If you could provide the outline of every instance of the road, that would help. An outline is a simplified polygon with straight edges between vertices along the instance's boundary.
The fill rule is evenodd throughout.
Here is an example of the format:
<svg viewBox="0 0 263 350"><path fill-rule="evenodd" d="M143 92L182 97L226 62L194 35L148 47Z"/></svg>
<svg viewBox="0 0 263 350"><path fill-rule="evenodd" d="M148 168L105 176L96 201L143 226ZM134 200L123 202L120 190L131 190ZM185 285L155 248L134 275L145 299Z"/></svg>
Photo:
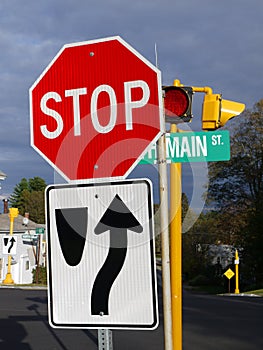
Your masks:
<svg viewBox="0 0 263 350"><path fill-rule="evenodd" d="M232 297L212 296L184 292L183 319L183 350L259 350L263 349L263 333L262 328L263 298ZM50 327L47 321L47 290L29 290L0 288L0 350L12 349L19 350L97 350L97 330L72 330L54 329ZM113 331L113 350L142 350L146 349L157 350L164 349L163 340L162 309L160 315L161 322L159 327L153 331Z"/></svg>
<svg viewBox="0 0 263 350"><path fill-rule="evenodd" d="M183 320L183 333L184 345L183 349L188 350L192 349L213 350L258 350L263 349L263 325L262 321L263 309L263 298L256 297L232 296L215 296L185 292L184 295Z"/></svg>

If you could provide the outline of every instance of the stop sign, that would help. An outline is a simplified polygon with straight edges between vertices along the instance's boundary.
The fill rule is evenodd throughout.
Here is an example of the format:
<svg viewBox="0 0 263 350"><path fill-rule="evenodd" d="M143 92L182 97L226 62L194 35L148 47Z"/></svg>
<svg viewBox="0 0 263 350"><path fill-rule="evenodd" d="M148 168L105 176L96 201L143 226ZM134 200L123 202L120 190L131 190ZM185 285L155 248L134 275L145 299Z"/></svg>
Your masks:
<svg viewBox="0 0 263 350"><path fill-rule="evenodd" d="M110 38L65 45L56 56L30 89L31 146L39 153L62 175L68 180L80 180L96 178L126 177L138 162L141 155L145 153L148 146L159 138L163 126L161 83L160 71L143 57L123 40L119 36Z"/></svg>

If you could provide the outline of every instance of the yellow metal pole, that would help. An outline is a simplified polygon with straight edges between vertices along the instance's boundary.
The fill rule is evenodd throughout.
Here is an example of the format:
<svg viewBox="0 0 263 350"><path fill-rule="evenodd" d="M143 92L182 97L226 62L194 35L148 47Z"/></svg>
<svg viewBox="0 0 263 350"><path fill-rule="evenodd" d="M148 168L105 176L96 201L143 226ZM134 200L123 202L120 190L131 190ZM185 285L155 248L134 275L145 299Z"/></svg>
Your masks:
<svg viewBox="0 0 263 350"><path fill-rule="evenodd" d="M182 211L181 198L182 194L181 177L181 163L171 163L170 172L170 238L171 281L171 294L172 316L172 328L173 346L173 350L182 350L182 236L181 221ZM177 132L177 126L173 124L171 126L171 133Z"/></svg>
<svg viewBox="0 0 263 350"><path fill-rule="evenodd" d="M239 288L239 261L238 250L236 250L235 253L235 280L236 284L235 289L235 294L239 294L240 293Z"/></svg>
<svg viewBox="0 0 263 350"><path fill-rule="evenodd" d="M18 209L16 208L11 208L9 209L10 227L10 236L14 235L13 234L14 219L18 216ZM8 266L7 273L5 279L4 281L3 279L3 284L14 284L14 280L12 279L11 270L11 254L9 254L8 257Z"/></svg>

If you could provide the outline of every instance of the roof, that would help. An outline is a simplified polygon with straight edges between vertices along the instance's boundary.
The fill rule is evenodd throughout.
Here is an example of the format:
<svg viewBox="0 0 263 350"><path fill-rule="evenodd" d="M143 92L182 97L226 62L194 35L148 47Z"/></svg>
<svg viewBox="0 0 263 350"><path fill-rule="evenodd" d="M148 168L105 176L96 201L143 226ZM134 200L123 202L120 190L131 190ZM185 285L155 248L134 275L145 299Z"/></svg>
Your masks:
<svg viewBox="0 0 263 350"><path fill-rule="evenodd" d="M43 227L44 229L45 225L43 224L38 224L29 219L27 224L26 226L23 222L24 217L20 215L18 215L14 220L14 224L13 231L16 232L24 232L28 230L34 230L34 229ZM10 220L8 212L7 214L0 214L0 233L5 233L10 231Z"/></svg>
<svg viewBox="0 0 263 350"><path fill-rule="evenodd" d="M4 179L8 176L0 170L0 180L6 180Z"/></svg>

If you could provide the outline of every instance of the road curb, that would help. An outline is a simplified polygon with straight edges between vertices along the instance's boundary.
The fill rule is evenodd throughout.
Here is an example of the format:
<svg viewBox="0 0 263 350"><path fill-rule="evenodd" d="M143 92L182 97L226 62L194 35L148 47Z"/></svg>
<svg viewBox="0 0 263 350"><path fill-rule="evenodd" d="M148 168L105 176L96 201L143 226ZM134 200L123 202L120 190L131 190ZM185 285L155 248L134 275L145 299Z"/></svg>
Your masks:
<svg viewBox="0 0 263 350"><path fill-rule="evenodd" d="M36 290L47 290L47 286L27 286L11 285L5 285L1 284L0 287L0 289L22 289L31 290L29 289Z"/></svg>
<svg viewBox="0 0 263 350"><path fill-rule="evenodd" d="M258 297L260 298L261 296L256 294L250 293L252 294L241 293L235 294L237 293L225 293L221 294L217 294L220 296L226 296L241 297Z"/></svg>

